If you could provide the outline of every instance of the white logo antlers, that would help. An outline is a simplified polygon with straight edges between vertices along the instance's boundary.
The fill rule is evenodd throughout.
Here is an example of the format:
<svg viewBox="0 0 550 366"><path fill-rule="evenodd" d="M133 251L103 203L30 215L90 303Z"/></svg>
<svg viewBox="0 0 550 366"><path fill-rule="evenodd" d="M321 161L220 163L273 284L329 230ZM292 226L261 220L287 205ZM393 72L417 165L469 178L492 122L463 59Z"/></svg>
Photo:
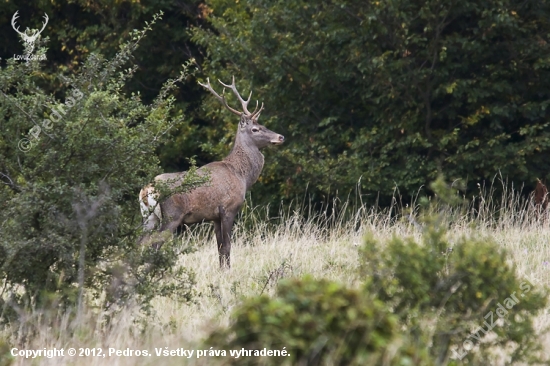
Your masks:
<svg viewBox="0 0 550 366"><path fill-rule="evenodd" d="M11 23L13 28L23 39L29 46L28 54L32 53L34 49L34 44L36 40L40 34L45 28L47 24L49 19L47 14L44 15L45 21L41 30L37 31L38 30L30 30L28 27L24 32L20 32L18 25L16 28L16 20L19 16L18 15L18 10L13 16Z"/></svg>

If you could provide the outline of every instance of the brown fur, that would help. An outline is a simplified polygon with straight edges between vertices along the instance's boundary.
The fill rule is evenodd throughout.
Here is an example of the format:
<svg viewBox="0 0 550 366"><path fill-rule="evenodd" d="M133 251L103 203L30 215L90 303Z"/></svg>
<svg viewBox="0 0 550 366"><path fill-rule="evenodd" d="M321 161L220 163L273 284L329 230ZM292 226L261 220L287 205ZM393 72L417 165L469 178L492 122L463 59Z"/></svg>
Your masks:
<svg viewBox="0 0 550 366"><path fill-rule="evenodd" d="M231 87L243 105L243 114L227 106L224 97L221 97L211 89L210 84L206 86L229 109L234 113L240 115L240 120L233 148L229 155L221 161L213 162L198 169L196 174L209 176L209 182L186 193L176 193L159 203L160 209L155 215L150 204L155 202L154 184L143 188L140 193L140 201L144 215L144 230L149 231L155 230L175 232L179 225L209 221L213 221L218 246L220 267L230 267L230 253L231 245L230 238L234 220L244 202L246 192L257 180L262 170L264 163L264 158L260 150L269 145L277 145L283 143L284 137L272 131L257 123L260 111L251 113L246 108L247 101L243 101L234 87L234 80ZM161 174L155 177L155 183L163 182L174 188L178 187L186 172ZM162 243L152 243L158 247Z"/></svg>

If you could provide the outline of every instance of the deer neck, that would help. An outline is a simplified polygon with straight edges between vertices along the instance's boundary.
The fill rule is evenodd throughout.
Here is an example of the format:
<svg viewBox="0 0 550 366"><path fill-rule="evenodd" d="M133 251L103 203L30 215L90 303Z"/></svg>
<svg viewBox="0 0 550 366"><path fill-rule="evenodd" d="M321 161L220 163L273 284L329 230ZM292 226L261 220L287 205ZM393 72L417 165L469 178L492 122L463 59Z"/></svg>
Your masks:
<svg viewBox="0 0 550 366"><path fill-rule="evenodd" d="M223 161L232 166L233 170L245 180L247 191L256 182L263 168L264 162L264 156L257 147L252 144L248 144L238 135L236 139L232 150L228 156Z"/></svg>

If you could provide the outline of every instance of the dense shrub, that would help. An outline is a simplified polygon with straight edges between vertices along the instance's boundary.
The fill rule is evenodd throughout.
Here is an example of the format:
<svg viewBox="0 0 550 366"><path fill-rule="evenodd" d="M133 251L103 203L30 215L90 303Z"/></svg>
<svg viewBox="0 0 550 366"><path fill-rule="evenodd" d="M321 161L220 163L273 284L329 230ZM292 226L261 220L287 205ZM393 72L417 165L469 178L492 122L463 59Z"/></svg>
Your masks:
<svg viewBox="0 0 550 366"><path fill-rule="evenodd" d="M400 325L408 329L413 337L423 333L431 339L430 353L438 364L446 364L450 358L466 359L477 364L485 362L490 363L489 352L499 349L504 353L512 349L509 355L511 361L532 361L538 347L532 321L539 311L545 308L547 301L547 291L545 287L533 284L529 279L519 277L506 252L489 237L462 237L453 239L445 227L444 214L419 216L423 231L421 242L410 238L395 237L386 243L377 242L372 236L367 236L361 255L362 273L367 279L366 290L385 303L399 318ZM443 202L453 202L439 179L430 186L441 197L423 212L435 212L434 205L444 211L447 205Z"/></svg>
<svg viewBox="0 0 550 366"><path fill-rule="evenodd" d="M110 61L93 53L71 76L51 75L42 70L42 61L33 60L26 62L10 59L0 71L0 194L0 282L3 286L0 301L0 318L11 314L9 307L52 303L51 296L55 294L55 304L82 304L84 286L98 297L106 290L105 306L127 301L131 294L138 294L143 301L149 299L156 293L166 294L177 293L189 299L193 273L173 268L177 255L174 246L166 245L161 252L135 246L141 222L137 197L140 188L159 172L158 159L155 153L169 130L179 125L184 119L182 111L174 110L172 92L178 83L187 78L186 65L179 78L167 81L152 104L143 104L139 93L125 94L122 88L138 69L132 62L132 54L150 28L150 24L145 30L132 32L130 39ZM180 189L187 189L203 182L190 173ZM36 47L38 55L45 55L44 39ZM66 91L60 95L48 95L43 89ZM170 282L169 276L175 276L177 280ZM158 284L160 277L168 281Z"/></svg>
<svg viewBox="0 0 550 366"><path fill-rule="evenodd" d="M247 300L236 312L234 324L227 329L216 332L209 338L208 342L222 349L247 350L287 350L289 357L248 357L231 358L233 363L254 365L260 362L267 365L289 364L369 365L381 364L384 359L391 365L406 364L418 364L429 365L427 359L418 351L404 343L406 339L399 336L397 320L379 300L373 300L360 291L347 288L337 283L326 280L316 280L307 276L302 279L288 280L280 282L275 299L263 296Z"/></svg>
<svg viewBox="0 0 550 366"><path fill-rule="evenodd" d="M536 349L535 334L532 323L534 316L546 306L545 289L536 287L528 280L516 277L514 267L507 263L505 253L489 239L462 238L452 245L442 237L431 233L426 235L422 244L410 239L395 238L383 246L369 238L364 248L364 273L369 277L367 289L390 307L399 318L401 324L407 327L414 334L420 334L425 323L432 323L431 336L433 343L430 353L443 365L451 356L464 355L469 359L478 362L488 357L488 350L496 346L504 350L510 345L514 345L511 358L514 362L530 357ZM442 252L438 249L441 245L452 248L452 252ZM480 352L468 352L472 346L478 346ZM485 332L494 335L485 337Z"/></svg>

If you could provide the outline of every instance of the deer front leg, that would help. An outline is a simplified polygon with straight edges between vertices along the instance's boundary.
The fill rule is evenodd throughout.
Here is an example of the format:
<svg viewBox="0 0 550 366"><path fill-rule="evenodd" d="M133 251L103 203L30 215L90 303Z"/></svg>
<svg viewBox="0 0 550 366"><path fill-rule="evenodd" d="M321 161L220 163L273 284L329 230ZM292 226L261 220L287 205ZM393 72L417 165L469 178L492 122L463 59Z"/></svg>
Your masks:
<svg viewBox="0 0 550 366"><path fill-rule="evenodd" d="M220 264L220 268L230 268L230 260L231 242L230 242L232 227L235 219L235 215L230 214L226 213L225 209L221 206L219 206L219 210L220 216L219 220L214 221L214 227L217 241L219 256Z"/></svg>

